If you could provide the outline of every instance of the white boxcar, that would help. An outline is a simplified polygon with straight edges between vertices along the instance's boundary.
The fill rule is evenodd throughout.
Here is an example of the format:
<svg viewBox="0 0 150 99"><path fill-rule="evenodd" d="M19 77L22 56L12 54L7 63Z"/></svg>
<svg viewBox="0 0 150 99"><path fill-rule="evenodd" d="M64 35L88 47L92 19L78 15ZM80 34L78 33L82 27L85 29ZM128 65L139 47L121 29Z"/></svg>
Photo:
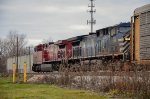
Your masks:
<svg viewBox="0 0 150 99"><path fill-rule="evenodd" d="M18 59L18 69L19 73L23 73L24 65L25 62L27 65L27 73L32 73L33 57L33 55L26 55L24 56L19 56ZM16 65L17 61L17 57L11 57L13 58L8 58L7 61L7 71L8 73L12 73L12 66L14 62Z"/></svg>

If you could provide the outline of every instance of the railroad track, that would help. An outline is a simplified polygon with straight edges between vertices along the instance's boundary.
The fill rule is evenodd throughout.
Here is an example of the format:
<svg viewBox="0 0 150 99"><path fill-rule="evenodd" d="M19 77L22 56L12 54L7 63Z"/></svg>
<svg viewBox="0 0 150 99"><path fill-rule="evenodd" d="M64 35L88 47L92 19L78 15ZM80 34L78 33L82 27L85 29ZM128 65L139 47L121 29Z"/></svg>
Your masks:
<svg viewBox="0 0 150 99"><path fill-rule="evenodd" d="M51 72L37 73L27 73L27 77L31 77L35 75L66 75L81 76L132 76L130 77L135 76L150 76L150 71L143 71L145 72L141 71L134 72L132 71L128 72L122 71L114 71L116 72L108 71L100 71L96 72ZM23 75L23 73L20 73L20 75Z"/></svg>

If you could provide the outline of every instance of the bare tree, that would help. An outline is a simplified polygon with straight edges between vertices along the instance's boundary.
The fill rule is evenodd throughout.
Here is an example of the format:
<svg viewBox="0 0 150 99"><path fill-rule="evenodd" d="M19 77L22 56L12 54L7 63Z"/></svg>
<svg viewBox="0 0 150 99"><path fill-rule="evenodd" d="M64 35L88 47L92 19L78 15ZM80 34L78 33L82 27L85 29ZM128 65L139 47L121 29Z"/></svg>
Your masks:
<svg viewBox="0 0 150 99"><path fill-rule="evenodd" d="M26 40L26 36L23 34L18 34L18 32L16 31L10 31L8 35L4 39L0 38L0 69L1 67L0 72L4 71L4 68L6 71L6 62L9 57L11 57L16 56L17 52L17 37L18 39L18 55L21 56L19 55L24 55L24 53L25 53L27 49L26 48L27 41Z"/></svg>
<svg viewBox="0 0 150 99"><path fill-rule="evenodd" d="M5 72L6 70L6 64L5 66L6 62L5 51L4 42L4 41L1 37L0 40L0 72Z"/></svg>
<svg viewBox="0 0 150 99"><path fill-rule="evenodd" d="M23 34L19 34L15 31L10 31L5 40L6 45L5 46L7 53L6 51L6 55L8 55L8 57L12 57L16 55L17 45L17 37L18 39L18 51L19 53L18 54L20 55L24 54L26 43L27 45L26 36Z"/></svg>

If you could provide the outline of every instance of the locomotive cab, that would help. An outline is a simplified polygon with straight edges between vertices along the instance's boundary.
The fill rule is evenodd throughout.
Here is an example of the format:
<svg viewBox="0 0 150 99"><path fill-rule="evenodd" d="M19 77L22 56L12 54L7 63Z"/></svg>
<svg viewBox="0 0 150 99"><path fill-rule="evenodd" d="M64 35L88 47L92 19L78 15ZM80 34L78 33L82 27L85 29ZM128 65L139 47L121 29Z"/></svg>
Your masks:
<svg viewBox="0 0 150 99"><path fill-rule="evenodd" d="M40 45L35 46L33 56L33 63L32 70L36 72L40 72L41 69L40 65L42 64L42 60L43 48L43 44L38 44Z"/></svg>

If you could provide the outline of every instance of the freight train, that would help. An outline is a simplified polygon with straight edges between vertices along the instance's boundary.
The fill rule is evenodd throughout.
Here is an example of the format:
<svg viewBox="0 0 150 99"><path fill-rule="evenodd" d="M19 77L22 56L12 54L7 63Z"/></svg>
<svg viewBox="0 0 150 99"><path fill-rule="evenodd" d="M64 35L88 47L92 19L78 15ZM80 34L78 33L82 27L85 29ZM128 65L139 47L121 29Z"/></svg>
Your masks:
<svg viewBox="0 0 150 99"><path fill-rule="evenodd" d="M69 38L65 40L60 40L56 42L50 42L47 44L41 44L37 45L34 49L32 70L35 72L47 72L68 70L75 71L79 71L84 70L82 71L101 70L110 70L108 69L114 70L131 69L131 68L126 66L126 63L137 64L136 66L143 66L141 65L148 66L150 63L150 10L150 4L149 4L136 9L135 8L134 14L131 18L131 22L126 23L122 23L115 25L103 28L98 30L97 29L95 33L90 33L86 35L77 36L75 37ZM132 66L134 65L129 65Z"/></svg>

